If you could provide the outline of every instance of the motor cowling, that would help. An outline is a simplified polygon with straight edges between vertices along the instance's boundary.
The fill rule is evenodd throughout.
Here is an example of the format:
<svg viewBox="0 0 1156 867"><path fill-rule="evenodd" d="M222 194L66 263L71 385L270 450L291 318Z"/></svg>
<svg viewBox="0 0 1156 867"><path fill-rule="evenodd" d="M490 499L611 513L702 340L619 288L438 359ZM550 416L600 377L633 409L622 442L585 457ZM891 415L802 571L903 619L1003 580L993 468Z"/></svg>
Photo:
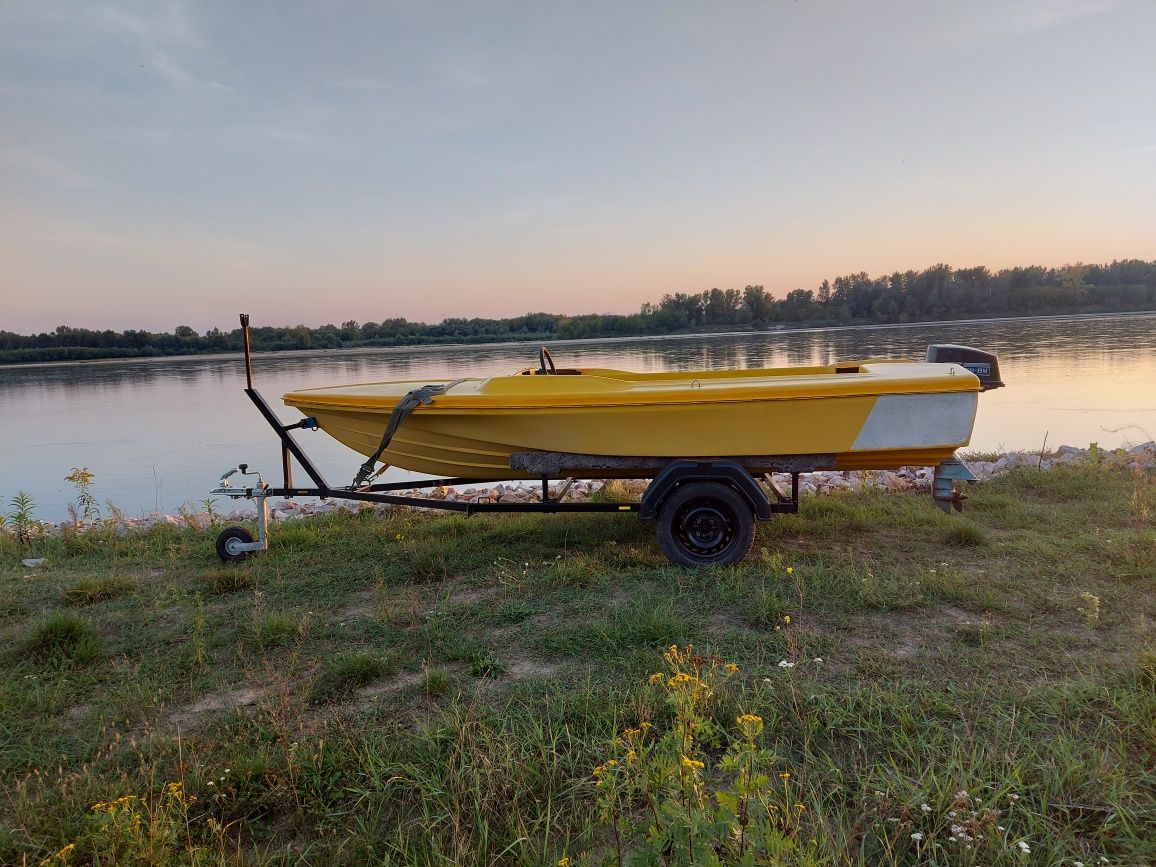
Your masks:
<svg viewBox="0 0 1156 867"><path fill-rule="evenodd" d="M970 347L952 344L928 345L926 363L950 363L957 364L975 374L979 379L983 391L999 388L1005 385L1000 376L998 360L994 354Z"/></svg>

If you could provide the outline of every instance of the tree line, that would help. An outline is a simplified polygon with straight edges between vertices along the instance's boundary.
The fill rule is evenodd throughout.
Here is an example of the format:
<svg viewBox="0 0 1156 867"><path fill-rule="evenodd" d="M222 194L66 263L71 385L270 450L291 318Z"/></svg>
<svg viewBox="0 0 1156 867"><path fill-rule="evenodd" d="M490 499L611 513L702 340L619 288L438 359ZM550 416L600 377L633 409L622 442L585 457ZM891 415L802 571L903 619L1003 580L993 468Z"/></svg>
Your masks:
<svg viewBox="0 0 1156 867"><path fill-rule="evenodd" d="M254 351L383 347L428 344L547 340L669 334L728 329L766 329L790 325L881 324L950 319L1099 311L1156 309L1156 261L1129 259L1101 265L1033 266L1009 268L993 272L984 266L958 269L943 265L873 277L864 272L823 280L816 290L796 289L777 299L760 285L664 295L656 303L644 303L638 313L566 315L537 313L503 319L447 318L433 325L394 317L377 322L345 321L339 326L254 327L250 332ZM170 333L97 331L63 325L50 332L26 336L0 330L0 363L182 355L240 351L243 347L241 329L226 331L214 328L202 334L183 324Z"/></svg>

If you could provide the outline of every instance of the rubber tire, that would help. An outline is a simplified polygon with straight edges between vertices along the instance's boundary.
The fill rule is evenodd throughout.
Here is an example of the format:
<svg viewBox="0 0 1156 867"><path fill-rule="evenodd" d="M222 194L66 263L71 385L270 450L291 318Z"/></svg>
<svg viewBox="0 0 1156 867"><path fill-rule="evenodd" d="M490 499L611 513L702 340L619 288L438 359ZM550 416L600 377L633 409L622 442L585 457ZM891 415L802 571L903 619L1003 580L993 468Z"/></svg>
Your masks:
<svg viewBox="0 0 1156 867"><path fill-rule="evenodd" d="M235 540L246 543L251 543L255 541L253 534L246 528L234 526L226 528L217 536L215 546L219 558L224 562L241 562L254 552L244 551L232 551L229 543Z"/></svg>
<svg viewBox="0 0 1156 867"><path fill-rule="evenodd" d="M713 565L731 565L742 561L750 552L754 539L754 517L752 508L745 498L731 486L720 482L687 482L679 486L662 502L657 517L657 535L660 546L670 561L675 565L692 568ZM695 528L687 526L687 521L697 521L698 538L694 536Z"/></svg>

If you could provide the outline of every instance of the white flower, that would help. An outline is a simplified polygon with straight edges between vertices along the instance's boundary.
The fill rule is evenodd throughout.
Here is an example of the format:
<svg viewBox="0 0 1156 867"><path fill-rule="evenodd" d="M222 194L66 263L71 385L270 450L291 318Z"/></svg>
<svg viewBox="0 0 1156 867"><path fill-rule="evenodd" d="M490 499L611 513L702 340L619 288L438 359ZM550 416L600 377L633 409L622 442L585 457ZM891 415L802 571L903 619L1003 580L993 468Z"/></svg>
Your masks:
<svg viewBox="0 0 1156 867"><path fill-rule="evenodd" d="M919 842L923 840L923 834L920 832L915 832L910 835L912 840Z"/></svg>
<svg viewBox="0 0 1156 867"><path fill-rule="evenodd" d="M922 803L919 808L925 813L929 813L933 810L930 805L926 803Z"/></svg>
<svg viewBox="0 0 1156 867"><path fill-rule="evenodd" d="M792 662L786 659L782 659L778 664L778 667L784 669L789 669L795 667L795 663Z"/></svg>
<svg viewBox="0 0 1156 867"><path fill-rule="evenodd" d="M1025 841L1021 840L1016 843L1016 845L1022 853L1030 853L1031 851L1029 844Z"/></svg>
<svg viewBox="0 0 1156 867"><path fill-rule="evenodd" d="M822 664L824 661L822 657L815 657L813 661L814 663L818 664Z"/></svg>

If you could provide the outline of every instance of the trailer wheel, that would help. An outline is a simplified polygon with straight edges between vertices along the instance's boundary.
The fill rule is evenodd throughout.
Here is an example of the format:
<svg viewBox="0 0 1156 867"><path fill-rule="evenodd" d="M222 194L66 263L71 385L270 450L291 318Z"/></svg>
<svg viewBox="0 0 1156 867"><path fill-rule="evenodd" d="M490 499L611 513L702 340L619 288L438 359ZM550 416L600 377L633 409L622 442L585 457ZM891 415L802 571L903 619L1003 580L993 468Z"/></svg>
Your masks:
<svg viewBox="0 0 1156 867"><path fill-rule="evenodd" d="M241 562L253 552L238 549L238 544L243 543L247 544L255 542L255 538L250 531L245 528L236 526L226 528L217 537L215 545L217 554L223 562Z"/></svg>
<svg viewBox="0 0 1156 867"><path fill-rule="evenodd" d="M676 565L687 567L734 564L745 558L751 549L754 537L754 521L751 506L734 488L720 482L693 482L680 485L662 503L657 518L657 533L660 546L670 561Z"/></svg>

